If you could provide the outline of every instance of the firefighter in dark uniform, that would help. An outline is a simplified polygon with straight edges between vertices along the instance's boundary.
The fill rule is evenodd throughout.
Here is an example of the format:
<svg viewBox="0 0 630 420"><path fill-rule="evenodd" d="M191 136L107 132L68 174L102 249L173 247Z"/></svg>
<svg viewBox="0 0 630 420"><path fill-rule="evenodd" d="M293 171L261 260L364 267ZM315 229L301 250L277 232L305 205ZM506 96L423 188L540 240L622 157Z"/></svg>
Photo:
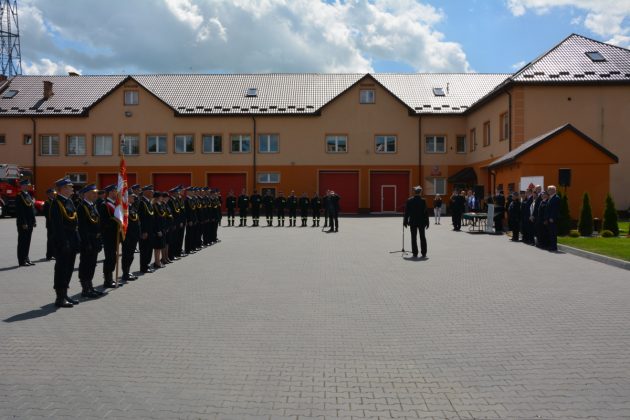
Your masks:
<svg viewBox="0 0 630 420"><path fill-rule="evenodd" d="M59 179L55 184L58 193L55 202L51 205L50 214L50 223L55 253L54 282L54 288L56 292L55 307L71 308L75 304L79 302L70 298L67 293L74 268L76 256L80 248L80 239L78 231L78 216L73 203L70 199L73 191L73 185L69 179Z"/></svg>
<svg viewBox="0 0 630 420"><path fill-rule="evenodd" d="M324 228L328 227L329 220L328 209L328 203L330 196L330 190L326 190L326 192L322 199L322 203L324 214Z"/></svg>
<svg viewBox="0 0 630 420"><path fill-rule="evenodd" d="M252 212L253 226L259 226L260 213L260 209L262 202L262 197L255 188L254 191L250 198Z"/></svg>
<svg viewBox="0 0 630 420"><path fill-rule="evenodd" d="M210 188L206 186L207 187L203 187L203 198L202 196L203 204L203 208L204 220L203 245L208 246L212 245L211 234L212 229L211 224L211 215L212 211L211 206L210 192Z"/></svg>
<svg viewBox="0 0 630 420"><path fill-rule="evenodd" d="M158 191L155 191L152 199L154 215L155 215L153 229L153 247L154 255L153 259L154 261L152 267L155 269L164 268L163 251L166 246L166 238L167 216L162 200L162 193Z"/></svg>
<svg viewBox="0 0 630 420"><path fill-rule="evenodd" d="M183 232L185 224L185 213L180 196L181 186L178 186L173 188L169 191L171 195L168 204L170 208L174 224L172 237L169 246L169 259L175 261L180 259L182 251Z"/></svg>
<svg viewBox="0 0 630 420"><path fill-rule="evenodd" d="M218 243L218 226L220 225L221 215L221 204L218 197L217 190L214 190L211 192L209 209L210 211L210 240L211 244Z"/></svg>
<svg viewBox="0 0 630 420"><path fill-rule="evenodd" d="M247 212L249 205L249 198L247 194L246 189L243 189L240 196L238 197L238 201L239 215L240 221L239 226L247 226Z"/></svg>
<svg viewBox="0 0 630 420"><path fill-rule="evenodd" d="M116 250L118 236L120 233L120 226L118 221L114 216L116 205L117 187L114 183L104 188L107 195L106 200L102 203L98 209L100 220L101 233L105 258L103 264L104 288L114 288L116 285L113 276L116 264L117 248Z"/></svg>
<svg viewBox="0 0 630 420"><path fill-rule="evenodd" d="M284 226L285 218L285 209L287 204L287 200L284 196L283 191L279 191L279 195L275 200L275 205L277 213L277 226Z"/></svg>
<svg viewBox="0 0 630 420"><path fill-rule="evenodd" d="M195 187L194 190L195 211L197 223L195 228L194 245L196 251L202 250L202 244L201 240L202 234L202 221L203 214L202 216L203 208L202 210L201 191L201 187Z"/></svg>
<svg viewBox="0 0 630 420"><path fill-rule="evenodd" d="M274 198L270 190L268 190L263 197L262 202L264 208L266 221L267 221L267 226L273 226L273 214L274 202Z"/></svg>
<svg viewBox="0 0 630 420"><path fill-rule="evenodd" d="M174 214L173 216L172 210L169 204L170 200L170 195L166 192L161 193L162 208L166 215L165 221L166 221L164 230L165 240L165 245L161 253L161 260L162 264L168 264L174 262L169 258L170 248L171 244L173 240L175 229Z"/></svg>
<svg viewBox="0 0 630 420"><path fill-rule="evenodd" d="M308 211L310 204L310 200L305 192L304 192L299 200L300 211L301 221L302 222L301 227L307 227Z"/></svg>
<svg viewBox="0 0 630 420"><path fill-rule="evenodd" d="M519 241L521 231L520 227L521 223L521 204L520 197L518 192L512 192L512 199L508 207L508 224L509 228L512 232L512 241Z"/></svg>
<svg viewBox="0 0 630 420"><path fill-rule="evenodd" d="M321 209L322 205L322 201L317 192L316 192L312 198L311 200L312 216L313 220L312 225L312 227L319 227L320 223Z"/></svg>
<svg viewBox="0 0 630 420"><path fill-rule="evenodd" d="M234 226L235 220L236 197L235 196L233 190L230 190L227 195L226 200L227 216L228 226Z"/></svg>
<svg viewBox="0 0 630 420"><path fill-rule="evenodd" d="M46 222L45 226L47 231L46 256L46 260L54 259L54 249L52 239L52 232L50 226L50 211L51 205L55 202L56 198L56 193L52 187L46 191L48 198L44 203L43 208L43 212Z"/></svg>
<svg viewBox="0 0 630 420"><path fill-rule="evenodd" d="M122 266L122 280L126 282L135 280L139 277L130 272L131 265L134 259L134 253L140 237L140 221L137 209L137 196L131 193L128 197L128 221L127 230L122 245L121 268Z"/></svg>
<svg viewBox="0 0 630 420"><path fill-rule="evenodd" d="M329 228L328 232L338 232L339 223L338 221L338 217L340 209L339 200L340 202L340 197L334 191L330 191L328 197L326 201L326 211L328 215L329 223L328 222Z"/></svg>
<svg viewBox="0 0 630 420"><path fill-rule="evenodd" d="M29 258L29 253L32 234L33 229L36 225L35 210L34 201L28 192L28 189L31 184L27 178L19 182L21 191L16 198L15 204L16 214L16 220L18 235L17 250L18 266L30 266L34 265Z"/></svg>
<svg viewBox="0 0 630 420"><path fill-rule="evenodd" d="M406 204L403 224L405 228L409 226L411 230L412 252L414 258L418 256L417 234L420 233L421 248L422 258L426 257L427 249L427 244L425 230L429 228L430 223L426 203L426 201L421 197L422 189L419 185L413 188L414 195L408 199Z"/></svg>
<svg viewBox="0 0 630 420"><path fill-rule="evenodd" d="M196 252L194 244L195 242L195 232L197 220L196 217L196 206L194 198L194 187L191 186L186 189L186 196L184 202L184 206L185 210L186 218L185 249L185 254L187 255Z"/></svg>
<svg viewBox="0 0 630 420"><path fill-rule="evenodd" d="M155 216L151 200L153 193L153 185L145 185L142 189L142 196L138 201L137 208L141 230L139 243L140 255L140 271L143 273L151 273L153 271L150 265L152 257L153 228Z"/></svg>
<svg viewBox="0 0 630 420"><path fill-rule="evenodd" d="M290 223L289 227L293 226L294 228L296 225L297 211L298 203L298 199L295 195L295 191L294 193L293 189L287 199L287 204L289 212L289 219Z"/></svg>
<svg viewBox="0 0 630 420"><path fill-rule="evenodd" d="M93 279L97 263L98 255L102 249L100 219L98 211L94 205L98 190L94 184L90 184L80 190L80 194L83 198L77 210L78 216L78 229L81 242L79 268L79 280L82 287L82 291L81 296L87 298L96 298L102 295L102 292L97 292L93 286Z"/></svg>

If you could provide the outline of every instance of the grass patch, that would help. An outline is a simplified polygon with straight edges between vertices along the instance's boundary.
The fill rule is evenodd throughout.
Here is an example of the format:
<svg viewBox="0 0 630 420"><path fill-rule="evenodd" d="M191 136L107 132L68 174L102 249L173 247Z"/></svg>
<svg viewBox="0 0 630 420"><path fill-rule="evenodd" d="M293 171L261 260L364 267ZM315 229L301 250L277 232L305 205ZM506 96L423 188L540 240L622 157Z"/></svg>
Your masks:
<svg viewBox="0 0 630 420"><path fill-rule="evenodd" d="M576 238L566 237L562 237L558 238L558 243L581 249L587 251L615 258L627 261L630 261L630 238L626 238L624 232L624 236L613 238L604 238L600 237L592 238L580 237Z"/></svg>

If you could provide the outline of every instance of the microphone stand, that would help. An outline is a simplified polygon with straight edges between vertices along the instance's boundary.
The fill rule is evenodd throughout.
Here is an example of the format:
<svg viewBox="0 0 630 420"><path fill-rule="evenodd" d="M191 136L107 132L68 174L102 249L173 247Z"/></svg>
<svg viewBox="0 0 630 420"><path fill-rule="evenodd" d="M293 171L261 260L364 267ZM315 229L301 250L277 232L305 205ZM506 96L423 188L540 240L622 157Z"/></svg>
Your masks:
<svg viewBox="0 0 630 420"><path fill-rule="evenodd" d="M391 251L388 253L393 254L398 253L402 253L403 255L403 256L409 252L405 250L404 245L405 242L404 239L405 226L403 224L402 229L402 247L400 251Z"/></svg>

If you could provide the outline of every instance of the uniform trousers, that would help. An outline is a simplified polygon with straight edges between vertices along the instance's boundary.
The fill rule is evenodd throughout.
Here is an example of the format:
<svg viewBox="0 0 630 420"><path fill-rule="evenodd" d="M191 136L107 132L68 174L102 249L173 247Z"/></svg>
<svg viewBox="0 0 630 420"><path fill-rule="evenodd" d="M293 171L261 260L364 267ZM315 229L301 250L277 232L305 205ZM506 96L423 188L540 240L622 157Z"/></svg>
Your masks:
<svg viewBox="0 0 630 420"><path fill-rule="evenodd" d="M20 226L16 229L18 229L18 236L17 253L18 263L23 264L29 260L29 253L33 227L29 225L25 230Z"/></svg>
<svg viewBox="0 0 630 420"><path fill-rule="evenodd" d="M148 234L146 239L140 239L139 243L140 253L140 269L145 272L151 263L153 246L152 245L152 239L150 234Z"/></svg>
<svg viewBox="0 0 630 420"><path fill-rule="evenodd" d="M79 258L80 258L79 265L79 272L78 274L81 285L85 287L88 286L92 286L92 281L94 276L99 250L92 247L82 246L80 251Z"/></svg>
<svg viewBox="0 0 630 420"><path fill-rule="evenodd" d="M417 256L418 250L417 237L419 232L420 240L420 249L423 256L427 253L427 244L425 232L425 228L418 226L410 226L411 233L412 253Z"/></svg>
<svg viewBox="0 0 630 420"><path fill-rule="evenodd" d="M122 270L123 274L127 274L130 272L130 268L134 258L135 249L138 242L138 237L134 235L128 235L123 242L122 247L122 256L121 260Z"/></svg>
<svg viewBox="0 0 630 420"><path fill-rule="evenodd" d="M77 253L73 250L61 247L55 249L54 283L54 289L60 292L66 292L69 287L70 282L74 268Z"/></svg>

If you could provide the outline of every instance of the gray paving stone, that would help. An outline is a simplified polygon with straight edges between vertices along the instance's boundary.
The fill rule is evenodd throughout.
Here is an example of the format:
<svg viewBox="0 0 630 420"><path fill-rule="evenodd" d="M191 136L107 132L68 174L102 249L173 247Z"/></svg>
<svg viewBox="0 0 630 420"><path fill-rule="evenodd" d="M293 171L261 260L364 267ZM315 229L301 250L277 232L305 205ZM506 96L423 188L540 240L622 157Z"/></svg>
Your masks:
<svg viewBox="0 0 630 420"><path fill-rule="evenodd" d="M51 305L53 262L43 261L45 232L43 221L36 227L30 257L38 264L29 268L15 268L15 219L0 220L0 418L26 417L243 419L468 418L630 418L630 281L626 271L567 254L551 254L495 236L481 236L452 232L446 224L429 228L429 259L414 261L390 252L400 247L400 218L343 218L339 234L325 234L314 228L221 228L221 242L96 300L57 312ZM80 293L76 273L71 284L71 294ZM101 284L99 265L94 284Z"/></svg>

